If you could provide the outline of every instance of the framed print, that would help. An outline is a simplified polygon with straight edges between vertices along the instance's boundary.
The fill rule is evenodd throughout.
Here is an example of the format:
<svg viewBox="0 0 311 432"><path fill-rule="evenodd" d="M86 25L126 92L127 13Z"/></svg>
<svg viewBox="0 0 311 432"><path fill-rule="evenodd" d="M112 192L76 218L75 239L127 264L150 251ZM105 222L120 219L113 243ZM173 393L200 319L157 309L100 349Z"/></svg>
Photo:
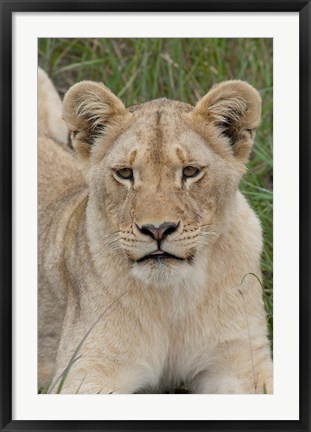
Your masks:
<svg viewBox="0 0 311 432"><path fill-rule="evenodd" d="M2 62L1 91L2 126L1 251L1 430L236 430L310 430L310 370L309 223L310 16L310 1L268 2L254 1L152 2L1 2Z"/></svg>

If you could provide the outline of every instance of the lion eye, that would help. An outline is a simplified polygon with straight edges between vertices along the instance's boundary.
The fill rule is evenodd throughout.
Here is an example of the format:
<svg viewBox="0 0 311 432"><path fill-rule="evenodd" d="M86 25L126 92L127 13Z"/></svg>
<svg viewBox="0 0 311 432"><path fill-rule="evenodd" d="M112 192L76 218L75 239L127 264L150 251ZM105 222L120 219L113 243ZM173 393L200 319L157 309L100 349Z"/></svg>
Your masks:
<svg viewBox="0 0 311 432"><path fill-rule="evenodd" d="M197 176L200 172L200 171L197 167L193 166L188 166L183 169L183 177L185 178L189 178Z"/></svg>
<svg viewBox="0 0 311 432"><path fill-rule="evenodd" d="M118 176L119 177L123 179L131 180L133 177L133 173L132 169L128 168L122 168L115 171Z"/></svg>

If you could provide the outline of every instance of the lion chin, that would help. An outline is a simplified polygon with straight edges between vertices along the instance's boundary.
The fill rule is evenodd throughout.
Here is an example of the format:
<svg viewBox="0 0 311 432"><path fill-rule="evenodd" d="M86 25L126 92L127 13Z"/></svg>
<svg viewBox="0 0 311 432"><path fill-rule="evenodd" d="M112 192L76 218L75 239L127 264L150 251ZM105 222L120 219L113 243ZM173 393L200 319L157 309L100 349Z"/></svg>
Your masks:
<svg viewBox="0 0 311 432"><path fill-rule="evenodd" d="M133 263L131 272L133 276L144 285L157 287L160 289L166 288L181 289L187 290L187 286L192 286L193 282L196 278L197 266L193 257L191 260L170 258L160 259L151 259L149 258L145 260Z"/></svg>

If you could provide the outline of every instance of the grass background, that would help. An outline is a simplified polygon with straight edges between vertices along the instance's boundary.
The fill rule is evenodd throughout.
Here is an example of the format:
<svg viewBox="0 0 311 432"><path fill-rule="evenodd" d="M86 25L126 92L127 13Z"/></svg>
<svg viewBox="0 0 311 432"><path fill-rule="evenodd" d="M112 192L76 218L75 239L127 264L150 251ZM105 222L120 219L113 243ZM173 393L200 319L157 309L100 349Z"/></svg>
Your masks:
<svg viewBox="0 0 311 432"><path fill-rule="evenodd" d="M248 167L248 172L241 184L241 189L260 219L263 227L264 245L262 260L264 298L267 314L269 333L272 342L273 326L273 276L272 272L273 240L272 218L273 206L272 186L273 182L272 104L273 98L273 50L272 39L103 39L39 39L39 65L48 72L62 97L70 86L78 81L86 79L104 82L127 106L160 97L166 97L194 104L205 94L213 84L229 79L243 79L259 90L263 100L262 123L257 133L254 149Z"/></svg>

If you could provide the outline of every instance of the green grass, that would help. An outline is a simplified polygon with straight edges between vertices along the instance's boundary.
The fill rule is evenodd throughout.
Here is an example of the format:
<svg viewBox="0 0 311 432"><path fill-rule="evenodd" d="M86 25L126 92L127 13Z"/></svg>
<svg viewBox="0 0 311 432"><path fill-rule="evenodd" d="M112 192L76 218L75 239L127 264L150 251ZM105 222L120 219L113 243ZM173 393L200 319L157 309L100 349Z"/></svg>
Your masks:
<svg viewBox="0 0 311 432"><path fill-rule="evenodd" d="M273 203L272 186L273 178L272 171L273 167L272 156L273 149L272 136L272 112L273 90L272 57L272 39L220 39L39 39L39 63L48 73L62 96L74 82L85 79L102 81L129 106L158 97L166 97L194 104L205 94L214 83L229 79L241 79L247 81L260 91L263 101L263 110L262 123L257 133L256 142L246 175L241 185L241 189L261 220L264 234L264 248L262 256L264 299L268 317L268 325L271 339L273 327L272 291L273 287L272 268L273 246L273 230L272 223Z"/></svg>

